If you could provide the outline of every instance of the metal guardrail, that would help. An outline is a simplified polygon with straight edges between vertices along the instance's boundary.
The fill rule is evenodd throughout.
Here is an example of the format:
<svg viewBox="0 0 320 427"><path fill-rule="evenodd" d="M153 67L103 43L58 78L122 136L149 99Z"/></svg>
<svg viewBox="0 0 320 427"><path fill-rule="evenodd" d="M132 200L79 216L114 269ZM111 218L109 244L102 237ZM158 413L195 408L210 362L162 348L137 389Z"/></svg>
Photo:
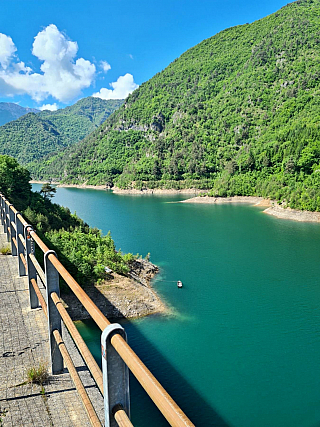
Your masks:
<svg viewBox="0 0 320 427"><path fill-rule="evenodd" d="M130 416L129 368L171 426L178 427L190 427L194 425L139 358L127 343L126 334L122 326L116 323L111 324L95 304L60 262L54 251L49 249L22 216L0 192L0 218L11 247L12 255L18 258L19 276L28 276L30 307L33 309L41 306L48 319L48 329L49 333L51 366L53 375L62 372L65 363L73 380L89 418L91 425L96 426L102 426L100 422L63 341L61 331L61 325L63 321L74 341L104 398L105 418L105 426L112 427L121 426L125 427L132 426ZM85 308L101 330L102 372L91 353L61 302L59 286L60 275ZM35 256L35 243L41 249L44 255L45 272L43 271ZM38 285L38 279L42 282L46 290L46 301L43 296Z"/></svg>

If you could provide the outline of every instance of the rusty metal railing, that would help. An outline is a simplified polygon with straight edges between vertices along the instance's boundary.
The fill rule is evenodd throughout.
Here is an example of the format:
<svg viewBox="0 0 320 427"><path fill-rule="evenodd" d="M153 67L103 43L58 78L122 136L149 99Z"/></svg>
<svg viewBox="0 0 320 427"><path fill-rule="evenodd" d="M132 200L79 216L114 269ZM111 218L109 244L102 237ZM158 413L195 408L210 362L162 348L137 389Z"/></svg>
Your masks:
<svg viewBox="0 0 320 427"><path fill-rule="evenodd" d="M128 370L132 372L171 426L178 427L190 427L194 425L140 359L127 343L125 330L118 324L112 324L104 315L57 258L55 252L49 249L33 229L7 199L0 192L0 218L8 240L11 244L12 255L18 258L19 276L28 275L30 305L32 309L41 306L48 319L49 338L51 350L50 354L52 373L57 374L62 371L65 363L74 382L92 425L97 426L101 425L96 413L70 357L61 335L61 321L65 324L104 398L105 408L105 426L132 426L130 419L129 379ZM60 275L85 308L101 330L102 372L91 353L61 302L59 286ZM44 255L45 271L43 271L35 256L35 243L40 248ZM43 296L38 285L39 279L45 287L46 301Z"/></svg>

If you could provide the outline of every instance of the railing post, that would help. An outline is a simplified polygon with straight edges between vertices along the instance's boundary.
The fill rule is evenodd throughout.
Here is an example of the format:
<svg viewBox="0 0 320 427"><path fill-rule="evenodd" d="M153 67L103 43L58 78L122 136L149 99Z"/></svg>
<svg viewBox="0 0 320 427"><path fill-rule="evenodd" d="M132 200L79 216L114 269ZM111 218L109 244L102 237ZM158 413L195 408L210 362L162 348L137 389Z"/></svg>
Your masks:
<svg viewBox="0 0 320 427"><path fill-rule="evenodd" d="M129 418L130 416L130 403L129 380L129 372L127 366L114 348L111 343L111 339L114 334L117 333L121 334L124 339L127 340L125 331L120 324L111 324L104 329L101 336L102 365L103 377L104 402L105 418L105 427L117 427L118 425L114 418L112 410L117 404L121 404Z"/></svg>
<svg viewBox="0 0 320 427"><path fill-rule="evenodd" d="M1 193L0 195L0 215L1 223L4 227L4 207L5 199L3 195Z"/></svg>
<svg viewBox="0 0 320 427"><path fill-rule="evenodd" d="M24 237L24 232L22 223L21 222L17 216L21 213L17 212L15 214L16 234L17 246L18 266L19 272L19 276L23 276L26 275L26 269L20 255L21 254L25 255L25 249L23 244L20 238L20 235Z"/></svg>
<svg viewBox="0 0 320 427"><path fill-rule="evenodd" d="M64 367L63 363L63 359L62 355L53 335L53 330L58 330L61 336L61 318L60 314L55 305L51 297L51 292L56 292L58 296L60 296L59 281L59 274L54 266L49 259L49 255L52 254L56 256L56 253L52 250L48 250L44 255L46 286L47 307L48 315L48 327L49 331L50 351L51 364L52 370L52 375L57 374L62 372Z"/></svg>
<svg viewBox="0 0 320 427"><path fill-rule="evenodd" d="M34 244L33 240L29 234L30 230L33 230L31 225L28 224L24 226L24 235L26 246L26 251L27 273L28 277L29 297L31 310L39 307L39 301L33 286L31 282L31 279L37 280L37 275L36 270L29 256L30 254L34 254Z"/></svg>
<svg viewBox="0 0 320 427"><path fill-rule="evenodd" d="M15 223L15 215L12 209L11 208L12 204L10 204L9 207L9 219L10 217L9 223L10 227L10 231L11 239L10 237L11 245L11 252L12 256L17 256L17 249L13 241L13 239L14 237L16 241L16 230L12 224L12 222Z"/></svg>
<svg viewBox="0 0 320 427"><path fill-rule="evenodd" d="M11 230L10 226L10 222L8 217L9 215L9 207L10 205L5 202L5 224L6 224L5 228L7 236L7 240L9 243L10 239L10 236L9 227Z"/></svg>
<svg viewBox="0 0 320 427"><path fill-rule="evenodd" d="M8 234L7 233L7 229L6 214L6 200L3 196L2 203L2 222L4 229L4 233Z"/></svg>

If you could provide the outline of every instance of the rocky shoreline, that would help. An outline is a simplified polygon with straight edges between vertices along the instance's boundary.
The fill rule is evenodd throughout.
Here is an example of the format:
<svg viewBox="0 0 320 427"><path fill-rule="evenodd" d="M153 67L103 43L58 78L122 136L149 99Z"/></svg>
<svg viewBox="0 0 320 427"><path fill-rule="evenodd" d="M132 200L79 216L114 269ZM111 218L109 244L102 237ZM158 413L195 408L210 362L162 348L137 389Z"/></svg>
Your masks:
<svg viewBox="0 0 320 427"><path fill-rule="evenodd" d="M280 205L275 201L261 197L251 196L216 197L202 196L198 196L206 190L192 189L183 189L179 190L171 189L147 189L147 188L139 190L133 189L120 189L115 187L110 190L116 194L149 195L173 195L180 194L193 195L196 196L182 201L179 203L219 204L230 203L247 203L265 207L264 213L274 216L278 218L303 222L320 222L320 212L315 212L295 210L288 207L284 207ZM59 187L65 187L85 189L107 190L108 189L105 185L97 186L81 184L82 185L70 184L60 184L57 182L51 182ZM30 183L45 183L42 181L30 181Z"/></svg>
<svg viewBox="0 0 320 427"><path fill-rule="evenodd" d="M264 210L264 213L275 216L280 219L286 219L303 222L320 222L320 212L315 212L295 210L288 207L284 208L275 204L270 207Z"/></svg>
<svg viewBox="0 0 320 427"><path fill-rule="evenodd" d="M143 195L172 195L181 194L194 195L198 195L204 191L205 190L193 189L178 189L180 190L174 189L152 189L144 188L140 190L136 189L121 189L116 187L112 187L112 192L116 194L122 194Z"/></svg>
<svg viewBox="0 0 320 427"><path fill-rule="evenodd" d="M137 189L123 189L116 187L111 188L105 185L99 185L77 184L62 184L58 182L52 181L50 183L58 187L65 188L93 189L100 190L109 190L116 194L121 194L144 195L153 195L151 194L162 195L160 194L167 195L184 194L193 195L197 195L208 190L192 189L152 189L144 188L139 190ZM33 184L43 184L49 181L43 181L31 180L30 183Z"/></svg>
<svg viewBox="0 0 320 427"><path fill-rule="evenodd" d="M272 201L268 199L265 199L261 197L249 196L244 196L222 197L213 197L205 196L199 197L200 196L178 202L180 203L186 203L209 204L214 204L237 203L244 203L253 204L257 206L268 206L268 207L272 205Z"/></svg>
<svg viewBox="0 0 320 427"><path fill-rule="evenodd" d="M84 289L88 295L107 318L136 318L146 316L151 314L168 313L169 310L159 297L150 284L151 280L159 270L157 266L144 259L138 259L133 262L129 277L123 276L113 272L109 279L98 285L88 287ZM90 315L75 296L71 293L62 293L61 297L67 310L73 321L89 319Z"/></svg>
<svg viewBox="0 0 320 427"><path fill-rule="evenodd" d="M214 197L205 196L201 197L196 197L179 202L180 203L188 203L211 204L238 203L245 203L252 204L255 206L267 207L263 212L281 219L291 220L303 222L320 222L320 212L301 211L278 205L276 201L271 200L260 197L248 196L237 196L225 198L219 197Z"/></svg>
<svg viewBox="0 0 320 427"><path fill-rule="evenodd" d="M51 181L50 180L50 184L55 185L58 187L67 188L71 188L88 189L105 190L108 188L104 185L98 185L100 186L81 184L60 184L59 182ZM47 181L32 180L31 179L30 184L43 184L49 182Z"/></svg>

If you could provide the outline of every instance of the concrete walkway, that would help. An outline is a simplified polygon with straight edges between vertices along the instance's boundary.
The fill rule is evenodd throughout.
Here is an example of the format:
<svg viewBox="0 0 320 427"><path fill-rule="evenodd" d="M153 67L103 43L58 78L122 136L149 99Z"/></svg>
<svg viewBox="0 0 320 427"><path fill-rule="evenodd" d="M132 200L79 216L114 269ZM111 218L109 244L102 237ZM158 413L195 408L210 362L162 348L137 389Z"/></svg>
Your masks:
<svg viewBox="0 0 320 427"><path fill-rule="evenodd" d="M41 309L30 310L29 305L28 287L26 277L18 277L17 257L0 255L0 426L24 427L35 426L39 427L56 426L62 427L73 426L90 426L87 416L69 374L66 372L57 376L51 376L48 383L44 385L44 391L39 384L25 384L27 377L27 370L33 367L38 367L40 363L49 363L49 351L47 325L47 319ZM63 329L64 340L100 419L103 424L103 399L83 361L76 349L68 333ZM0 225L0 247L6 244L6 237L3 233L3 229Z"/></svg>

